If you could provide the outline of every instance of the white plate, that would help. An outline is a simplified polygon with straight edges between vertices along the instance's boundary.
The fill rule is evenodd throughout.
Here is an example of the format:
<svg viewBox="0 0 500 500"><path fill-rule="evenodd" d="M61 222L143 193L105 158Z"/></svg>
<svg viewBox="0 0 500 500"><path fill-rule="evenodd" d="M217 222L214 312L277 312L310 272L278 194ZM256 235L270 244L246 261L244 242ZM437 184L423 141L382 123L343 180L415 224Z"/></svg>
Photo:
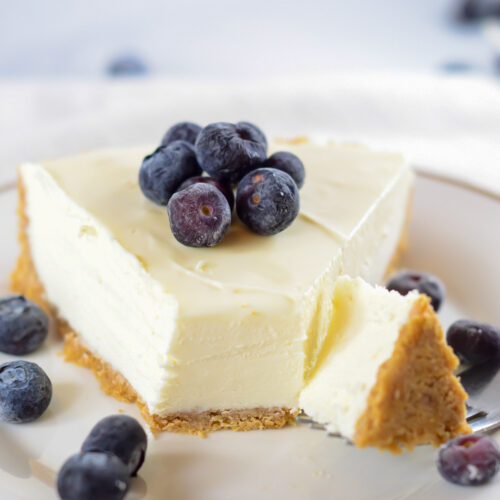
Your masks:
<svg viewBox="0 0 500 500"><path fill-rule="evenodd" d="M306 427L290 427L282 430L244 433L221 432L210 435L207 439L166 433L156 440L150 439L147 460L127 499L288 499L431 499L498 498L500 494L500 476L487 486L479 488L460 488L447 483L439 477L435 467L435 449L423 446L411 453L395 456L370 449L360 450ZM500 325L500 274L499 270L500 242L500 202L494 197L432 178L419 176L417 183L411 233L411 243L404 266L429 271L441 277L447 285L449 295L441 316L445 326L458 317L470 317ZM0 424L0 499L39 500L58 498L53 487L56 472L66 458L77 451L91 426L102 417L122 409L137 417L137 408L116 401L100 392L96 381L89 371L65 363L56 354L60 346L53 337L41 350L28 358L40 364L48 373L54 385L54 397L49 409L39 421L19 426ZM1 235L0 258L0 295L7 292L8 275L13 267L17 250L15 242L16 223L14 211L17 196L12 188L0 192ZM0 363L13 358L6 355L0 355Z"/></svg>

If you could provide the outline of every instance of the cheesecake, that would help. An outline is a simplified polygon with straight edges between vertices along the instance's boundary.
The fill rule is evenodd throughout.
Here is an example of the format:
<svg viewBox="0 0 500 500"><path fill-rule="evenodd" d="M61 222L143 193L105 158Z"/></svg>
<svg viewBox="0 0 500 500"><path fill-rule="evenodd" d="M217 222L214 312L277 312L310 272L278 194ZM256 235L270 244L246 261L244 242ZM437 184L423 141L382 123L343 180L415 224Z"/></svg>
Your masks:
<svg viewBox="0 0 500 500"><path fill-rule="evenodd" d="M467 395L452 372L458 365L457 358L446 344L441 326L428 297L414 291L404 296L381 287L373 287L362 280L341 276L336 283L332 299L334 309L330 326L315 367L299 396L299 406L314 420L325 425L327 431L344 437L359 447L374 446L399 453L402 444L408 448L426 442L438 445L458 435L470 432L465 420L465 402Z"/></svg>
<svg viewBox="0 0 500 500"><path fill-rule="evenodd" d="M304 141L270 144L271 152L285 149L299 156L307 169L307 181L302 190L300 213L288 230L271 237L257 236L235 220L221 245L204 249L184 247L171 235L166 210L143 197L138 184L138 166L151 148L104 149L68 158L21 165L19 172L20 257L12 277L12 289L38 302L54 315L64 342L63 351L66 359L92 369L106 393L126 401L136 401L151 429L203 434L218 429L244 430L281 427L293 420L322 365L338 318L334 301L340 275L362 278L370 283L379 283L393 267L405 244L405 231L414 175L400 155L373 151L353 144L320 146ZM373 341L385 352L392 352L395 340L389 335ZM463 394L457 389L452 407L463 406ZM451 377L451 363L440 366ZM457 418L463 418L463 407Z"/></svg>

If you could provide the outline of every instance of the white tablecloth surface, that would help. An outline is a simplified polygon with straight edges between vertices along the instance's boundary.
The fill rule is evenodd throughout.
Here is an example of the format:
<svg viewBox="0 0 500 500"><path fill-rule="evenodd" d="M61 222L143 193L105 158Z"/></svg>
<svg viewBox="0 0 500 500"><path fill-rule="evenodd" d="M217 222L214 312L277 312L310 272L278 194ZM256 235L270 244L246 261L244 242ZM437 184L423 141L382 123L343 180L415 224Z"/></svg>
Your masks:
<svg viewBox="0 0 500 500"><path fill-rule="evenodd" d="M290 136L307 135L320 140L352 141L361 142L378 149L403 152L413 165L440 175L457 179L500 195L500 85L492 80L473 77L444 77L404 74L324 74L300 78L228 82L203 82L160 79L138 79L87 81L0 82L0 185L14 180L17 163L74 153L90 148L156 143L169 125L187 119L199 122L248 120L256 122L271 136Z"/></svg>

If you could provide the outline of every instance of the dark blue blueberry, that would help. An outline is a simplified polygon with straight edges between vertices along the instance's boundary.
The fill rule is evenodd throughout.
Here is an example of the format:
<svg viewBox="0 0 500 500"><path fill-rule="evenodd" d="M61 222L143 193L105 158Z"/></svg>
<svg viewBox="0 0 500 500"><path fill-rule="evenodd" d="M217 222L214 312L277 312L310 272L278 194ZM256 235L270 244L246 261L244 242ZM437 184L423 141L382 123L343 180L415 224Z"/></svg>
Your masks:
<svg viewBox="0 0 500 500"><path fill-rule="evenodd" d="M236 184L242 177L262 163L266 158L267 145L262 142L262 132L255 127L243 122L235 124L221 122L208 125L200 133L195 145L196 154L199 164L209 175L217 180L230 184Z"/></svg>
<svg viewBox="0 0 500 500"><path fill-rule="evenodd" d="M168 211L171 229L175 238L184 245L192 247L207 247L216 245L223 239L231 224L231 211L228 203L221 191L212 185L205 183L197 183L173 195L168 205Z"/></svg>
<svg viewBox="0 0 500 500"><path fill-rule="evenodd" d="M430 297L432 306L437 313L445 296L445 290L444 286L440 280L431 274L411 271L402 271L393 276L386 285L386 289L398 291L400 294L405 295L411 291L416 290L420 293L425 294Z"/></svg>
<svg viewBox="0 0 500 500"><path fill-rule="evenodd" d="M82 451L99 451L111 453L117 456L125 464L130 475L135 476L142 465L144 461L147 447L147 437L141 425L132 417L125 415L112 415L101 420L95 425L82 445Z"/></svg>
<svg viewBox="0 0 500 500"><path fill-rule="evenodd" d="M274 235L286 229L295 219L299 213L300 203L298 188L295 182L287 173L271 168L260 168L249 173L241 180L237 191L236 208L238 216L249 229L261 235Z"/></svg>
<svg viewBox="0 0 500 500"><path fill-rule="evenodd" d="M112 60L109 64L107 70L110 75L116 77L138 76L146 74L148 71L147 65L145 64L143 60L133 55L123 55L125 56L120 56Z"/></svg>
<svg viewBox="0 0 500 500"><path fill-rule="evenodd" d="M162 138L161 145L167 145L177 140L182 140L194 145L199 134L202 129L199 125L191 122L180 122L170 127Z"/></svg>
<svg viewBox="0 0 500 500"><path fill-rule="evenodd" d="M458 20L465 23L476 22L489 18L500 18L500 2L497 0L463 0L458 10Z"/></svg>
<svg viewBox="0 0 500 500"><path fill-rule="evenodd" d="M128 491L130 483L130 477L126 467L120 459L113 454L101 452L82 452L69 458L63 465L59 472L57 479L57 487L59 495L62 500L122 500Z"/></svg>
<svg viewBox="0 0 500 500"><path fill-rule="evenodd" d="M500 449L492 437L476 434L459 437L452 440L443 445L439 451L437 463L440 474L447 480L453 483L465 486L471 486L483 484L489 481L496 473L500 464Z"/></svg>
<svg viewBox="0 0 500 500"><path fill-rule="evenodd" d="M159 205L167 205L169 200L183 181L190 177L196 176L201 174L201 169L198 164L192 146L188 143L184 141L175 141L167 146L161 146L155 151L144 159L139 174L139 184L144 195L153 202Z"/></svg>
<svg viewBox="0 0 500 500"><path fill-rule="evenodd" d="M48 407L52 397L52 385L50 380L44 371L35 363L20 360L5 363L0 366L0 420L12 423L23 423L32 421L40 417Z"/></svg>
<svg viewBox="0 0 500 500"><path fill-rule="evenodd" d="M457 320L449 328L447 332L447 342L453 349L455 353L463 363L472 364L478 364L491 359L500 359L500 329L488 324L478 322L469 320Z"/></svg>
<svg viewBox="0 0 500 500"><path fill-rule="evenodd" d="M181 140L176 140L171 142L168 146L168 150L178 153L178 154L188 156L192 161L192 155L195 155L194 145L187 141Z"/></svg>
<svg viewBox="0 0 500 500"><path fill-rule="evenodd" d="M263 167L274 168L285 172L293 178L299 189L303 186L305 178L305 169L303 163L297 156L290 152L284 151L277 152L272 155L264 162Z"/></svg>
<svg viewBox="0 0 500 500"><path fill-rule="evenodd" d="M0 351L10 354L19 355L24 355L32 352L39 348L47 336L49 327L49 319L45 312L37 305L21 296L13 296L0 299Z"/></svg>
<svg viewBox="0 0 500 500"><path fill-rule="evenodd" d="M192 185L198 183L207 183L213 185L223 193L227 200L231 210L232 211L234 207L234 195L233 190L230 185L222 183L210 177L197 176L188 179L182 183L178 190L179 191L183 190Z"/></svg>
<svg viewBox="0 0 500 500"><path fill-rule="evenodd" d="M267 151L268 144L267 139L265 135L261 129L255 125L249 122L243 121L239 121L241 122L236 123L236 128L241 137L245 137L245 135L255 141L260 141L264 145Z"/></svg>

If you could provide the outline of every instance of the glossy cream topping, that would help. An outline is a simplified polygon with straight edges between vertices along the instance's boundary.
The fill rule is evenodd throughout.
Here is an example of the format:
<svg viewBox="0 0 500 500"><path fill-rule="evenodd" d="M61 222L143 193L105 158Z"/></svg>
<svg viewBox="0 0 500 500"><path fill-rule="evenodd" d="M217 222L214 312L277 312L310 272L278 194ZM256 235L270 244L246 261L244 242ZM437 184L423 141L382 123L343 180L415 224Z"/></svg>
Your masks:
<svg viewBox="0 0 500 500"><path fill-rule="evenodd" d="M172 237L165 208L155 206L140 193L137 177L142 158L153 148L103 150L37 165L24 165L20 170L27 194L28 230L33 260L50 299L92 350L126 376L153 413L216 409L280 406L297 407L300 390L314 369L333 314L332 295L337 277L344 272L377 283L383 276L401 237L413 175L399 155L376 153L357 146L273 145L271 151L285 149L295 152L305 164L307 179L301 194L301 214L286 231L270 238L253 234L235 220L226 238L217 247L196 249L183 246Z"/></svg>

